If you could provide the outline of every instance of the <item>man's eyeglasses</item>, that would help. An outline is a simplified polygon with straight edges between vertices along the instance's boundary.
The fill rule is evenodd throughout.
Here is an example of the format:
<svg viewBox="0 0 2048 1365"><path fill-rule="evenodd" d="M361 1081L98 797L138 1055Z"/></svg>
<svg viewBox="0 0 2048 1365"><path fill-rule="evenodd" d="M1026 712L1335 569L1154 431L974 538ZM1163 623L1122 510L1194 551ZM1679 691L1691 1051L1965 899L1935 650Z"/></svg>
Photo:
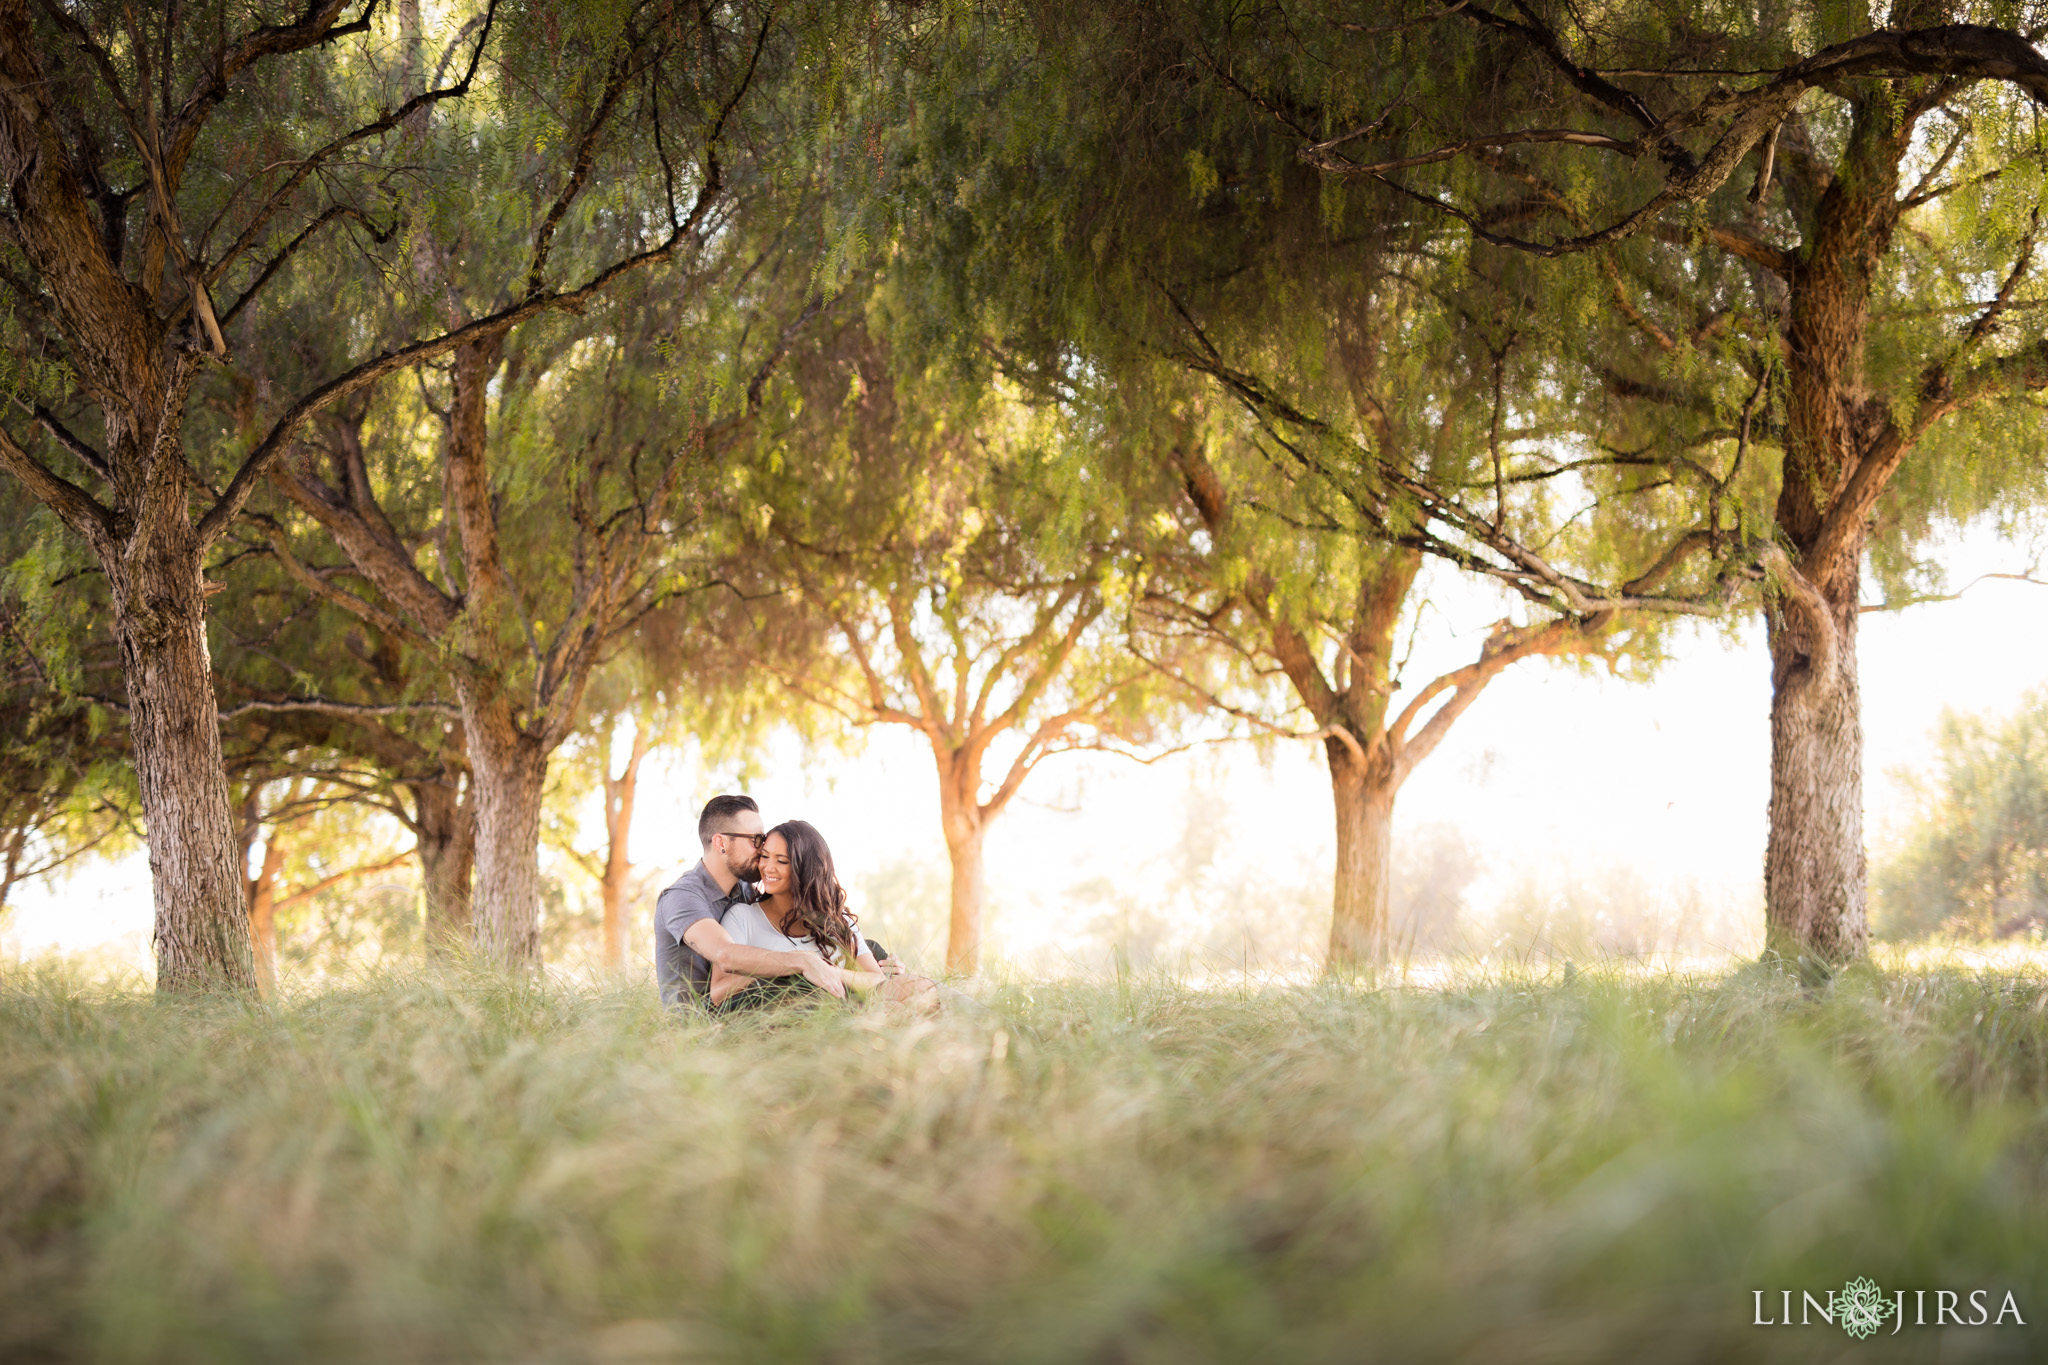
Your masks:
<svg viewBox="0 0 2048 1365"><path fill-rule="evenodd" d="M729 839L750 841L757 850L763 847L768 836L764 834L752 834L736 831L721 832L721 836Z"/></svg>

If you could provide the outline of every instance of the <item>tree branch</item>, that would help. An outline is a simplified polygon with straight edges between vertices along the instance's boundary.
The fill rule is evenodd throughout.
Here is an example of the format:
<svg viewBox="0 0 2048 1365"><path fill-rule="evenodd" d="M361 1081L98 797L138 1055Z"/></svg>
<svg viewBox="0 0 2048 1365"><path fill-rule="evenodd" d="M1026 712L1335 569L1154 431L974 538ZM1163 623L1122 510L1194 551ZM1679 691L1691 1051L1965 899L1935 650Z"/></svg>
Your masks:
<svg viewBox="0 0 2048 1365"><path fill-rule="evenodd" d="M1839 634L1830 605L1822 592L1790 559L1776 543L1767 541L1760 545L1758 553L1775 583L1782 588L1788 603L1804 621L1811 646L1810 666L1817 675L1831 676L1835 668L1839 647Z"/></svg>
<svg viewBox="0 0 2048 1365"><path fill-rule="evenodd" d="M395 229L379 230L367 215L348 205L333 205L318 216L266 263L255 279L235 302L219 319L221 327L226 328L255 297L285 262L306 242L328 223L340 218L355 218L367 228L372 239L380 244L389 240Z"/></svg>
<svg viewBox="0 0 2048 1365"><path fill-rule="evenodd" d="M1998 80L2017 85L2038 104L2048 105L2048 61L2022 35L1978 25L1950 25L1907 31L1883 30L1833 45L1776 72L1771 80L1742 92L1717 89L1684 111L1647 125L1635 142L1608 149L1638 155L1653 150L1670 164L1663 187L1642 204L1604 228L1544 243L1491 231L1469 211L1389 178L1403 163L1426 164L1446 149L1381 163L1321 165L1304 147L1297 155L1328 173L1372 175L1399 193L1458 219L1481 241L1547 258L1582 252L1633 236L1674 203L1700 201L1719 189L1745 157L1779 125L1808 90L1856 77L1934 76ZM1521 34L1555 63L1555 39L1547 33L1468 7L1468 16ZM1697 161L1678 146L1677 135L1716 120L1726 121L1714 145ZM1461 151L1493 146L1522 135L1509 130L1455 144ZM1564 67L1584 92L1607 107L1618 108L1606 93L1586 88L1566 58Z"/></svg>
<svg viewBox="0 0 2048 1365"><path fill-rule="evenodd" d="M84 441L68 430L56 416L41 404L35 404L32 410L37 421L60 445L101 478L111 483L113 478L103 456Z"/></svg>
<svg viewBox="0 0 2048 1365"><path fill-rule="evenodd" d="M199 535L203 546L218 538L241 510L258 482L284 451L300 426L315 413L365 388L394 371L442 355L495 331L501 331L556 307L568 309L598 295L623 276L671 257L709 204L702 195L697 209L681 228L660 245L613 264L576 289L529 298L430 339L386 351L317 387L294 403L244 461L221 497L199 522Z"/></svg>
<svg viewBox="0 0 2048 1365"><path fill-rule="evenodd" d="M1529 657L1598 650L1607 618L1596 618L1593 622L1555 621L1532 627L1514 628L1504 621L1498 624L1487 640L1478 661L1432 681L1407 705L1388 730L1389 744L1394 753L1394 780L1397 787L1440 743L1459 717L1472 705L1490 682L1512 664ZM1407 733L1427 704L1447 689L1453 693L1411 738Z"/></svg>
<svg viewBox="0 0 2048 1365"><path fill-rule="evenodd" d="M249 32L220 54L207 78L193 89L170 124L165 141L166 165L175 185L206 118L227 93L236 77L263 57L302 51L356 33L367 32L379 0L367 0L357 19L343 26L333 24L348 0L310 0L300 18L290 25L264 25Z"/></svg>
<svg viewBox="0 0 2048 1365"><path fill-rule="evenodd" d="M2001 572L1989 572L1981 574L1953 593L1917 595L1896 601L1888 599L1884 602L1859 604L1858 614L1865 614L1896 611L1919 605L1957 601L1977 585L1988 580L2016 581L2048 587L2048 579L2036 577L2033 570L2023 573Z"/></svg>
<svg viewBox="0 0 2048 1365"><path fill-rule="evenodd" d="M1709 238L1730 253L1764 267L1783 278L1788 278L1793 268L1793 261L1788 253L1735 228L1717 225L1709 229Z"/></svg>
<svg viewBox="0 0 2048 1365"><path fill-rule="evenodd" d="M330 141L300 162L291 175L265 200L240 235L204 275L208 283L217 282L231 264L257 241L266 225L314 171L341 150L399 126L414 113L446 99L463 97L467 94L490 36L498 0L488 0L483 25L462 80L452 86L421 93L376 119ZM377 0L370 0L370 9Z"/></svg>
<svg viewBox="0 0 2048 1365"><path fill-rule="evenodd" d="M544 217L538 230L526 281L526 293L531 298L543 289L545 268L554 235L562 219L587 183L594 162L598 138L625 89L632 73L629 50L622 50L617 57L598 106L580 140L569 178Z"/></svg>
<svg viewBox="0 0 2048 1365"><path fill-rule="evenodd" d="M311 698L298 699L257 700L242 703L218 713L219 720L224 723L250 714L302 712L346 716L410 715L425 712L460 717L459 707L445 703L427 702L384 704L359 704Z"/></svg>
<svg viewBox="0 0 2048 1365"><path fill-rule="evenodd" d="M1634 121L1647 130L1658 129L1660 122L1641 97L1608 81L1596 72L1577 63L1566 53L1555 33L1523 3L1515 5L1529 22L1520 23L1475 5L1445 11L1445 16L1461 11L1475 23L1519 36L1529 43L1578 90L1610 110Z"/></svg>
<svg viewBox="0 0 2048 1365"><path fill-rule="evenodd" d="M54 472L33 457L0 426L0 466L22 483L34 497L48 507L106 559L116 531L113 515L84 490Z"/></svg>
<svg viewBox="0 0 2048 1365"><path fill-rule="evenodd" d="M338 884L358 877L370 875L401 865L413 856L413 851L409 850L379 862L355 867L330 875L273 902L273 912L301 903Z"/></svg>
<svg viewBox="0 0 2048 1365"><path fill-rule="evenodd" d="M357 595L329 584L322 575L304 564L291 552L282 528L266 520L263 529L275 556L293 579L312 595L421 650L431 657L446 659L450 657L438 641L420 632L396 615Z"/></svg>

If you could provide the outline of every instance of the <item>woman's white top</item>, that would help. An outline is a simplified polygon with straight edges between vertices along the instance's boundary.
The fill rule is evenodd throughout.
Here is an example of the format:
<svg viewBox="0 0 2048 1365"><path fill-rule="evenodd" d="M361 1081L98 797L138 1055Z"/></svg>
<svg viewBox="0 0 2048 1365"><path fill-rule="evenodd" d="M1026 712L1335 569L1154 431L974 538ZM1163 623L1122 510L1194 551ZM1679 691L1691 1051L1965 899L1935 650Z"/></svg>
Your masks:
<svg viewBox="0 0 2048 1365"><path fill-rule="evenodd" d="M729 907L720 924L735 942L759 948L787 951L817 951L811 936L792 937L780 932L758 904L737 902ZM857 968L856 962L835 963L850 968Z"/></svg>

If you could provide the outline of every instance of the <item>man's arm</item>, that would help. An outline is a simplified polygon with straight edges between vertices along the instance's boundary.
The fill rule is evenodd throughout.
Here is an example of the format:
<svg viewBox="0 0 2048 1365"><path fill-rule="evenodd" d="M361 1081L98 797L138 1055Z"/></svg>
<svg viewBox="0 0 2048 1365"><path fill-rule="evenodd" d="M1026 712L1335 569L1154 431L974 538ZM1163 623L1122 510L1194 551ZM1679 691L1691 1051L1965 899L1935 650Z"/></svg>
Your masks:
<svg viewBox="0 0 2048 1365"><path fill-rule="evenodd" d="M775 977L801 975L833 996L845 998L845 987L839 971L813 952L760 948L736 942L716 919L701 919L690 925L683 934L683 943L716 967L728 972L757 977Z"/></svg>

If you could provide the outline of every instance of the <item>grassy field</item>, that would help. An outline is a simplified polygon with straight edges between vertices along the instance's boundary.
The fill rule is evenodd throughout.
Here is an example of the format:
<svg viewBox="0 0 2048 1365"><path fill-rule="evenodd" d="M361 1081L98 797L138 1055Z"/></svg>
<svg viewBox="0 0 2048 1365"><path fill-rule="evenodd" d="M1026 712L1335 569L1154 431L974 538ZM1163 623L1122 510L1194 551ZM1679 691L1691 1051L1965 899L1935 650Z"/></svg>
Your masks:
<svg viewBox="0 0 2048 1365"><path fill-rule="evenodd" d="M641 992L419 975L300 995L274 1007L166 1004L27 970L0 979L0 1359L86 1361L1461 1361L2039 1359L2048 1355L2048 979L2023 962L1985 971L1948 965L1856 970L1817 992L1768 973L1467 977L1445 988L1193 990L1169 982L988 987L986 1009L923 1023L836 1011L716 1024L666 1019ZM1758 1289L1769 1315L1860 1276L1906 1293L1909 1326L1858 1343L1836 1326L1752 1326ZM1910 1326L1921 1289L2012 1292L2028 1326Z"/></svg>

